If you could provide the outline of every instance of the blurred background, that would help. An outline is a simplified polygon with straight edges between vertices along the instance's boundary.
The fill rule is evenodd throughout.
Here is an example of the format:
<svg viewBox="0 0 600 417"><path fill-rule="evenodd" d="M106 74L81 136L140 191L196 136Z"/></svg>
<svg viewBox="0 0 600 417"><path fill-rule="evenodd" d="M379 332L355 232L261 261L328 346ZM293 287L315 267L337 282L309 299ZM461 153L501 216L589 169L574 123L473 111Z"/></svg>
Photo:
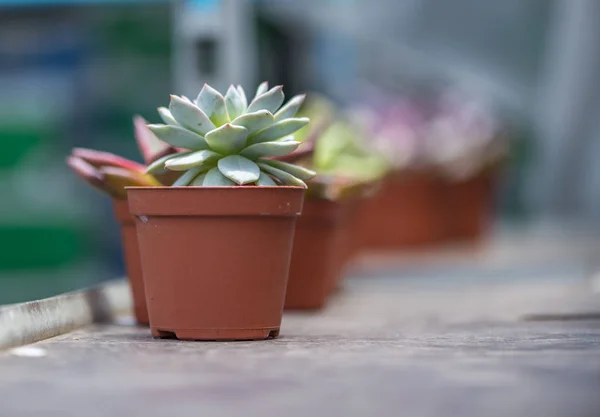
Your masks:
<svg viewBox="0 0 600 417"><path fill-rule="evenodd" d="M494 225L499 228L533 223L582 224L593 230L600 224L600 165L595 162L600 152L600 2L593 0L302 0L192 0L188 1L48 0L0 0L0 303L31 300L82 287L123 274L119 233L109 200L89 187L69 171L63 160L73 146L106 150L141 162L133 137L132 117L135 113L157 123L156 107L167 104L169 92L195 97L205 81L223 92L230 83L240 83L250 92L260 80L284 85L288 97L306 90L322 93L342 108L361 106L376 97L410 97L412 101L425 101L450 87L467 92L493 107L495 121L510 135L510 151L494 192Z"/></svg>

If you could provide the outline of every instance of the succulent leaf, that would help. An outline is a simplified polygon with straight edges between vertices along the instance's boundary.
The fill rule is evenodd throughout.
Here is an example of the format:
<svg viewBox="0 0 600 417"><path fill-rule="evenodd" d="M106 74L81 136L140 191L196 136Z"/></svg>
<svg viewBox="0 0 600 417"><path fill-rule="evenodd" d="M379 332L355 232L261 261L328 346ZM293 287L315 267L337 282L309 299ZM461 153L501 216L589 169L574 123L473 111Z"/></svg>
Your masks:
<svg viewBox="0 0 600 417"><path fill-rule="evenodd" d="M196 167L192 168L187 171L176 180L172 185L175 186L187 186L199 175L206 172L209 168L209 166L203 165Z"/></svg>
<svg viewBox="0 0 600 417"><path fill-rule="evenodd" d="M194 150L200 150L207 149L208 145L203 137L191 131L179 126L156 124L147 125L152 133L156 135L161 140L171 145L176 147Z"/></svg>
<svg viewBox="0 0 600 417"><path fill-rule="evenodd" d="M189 183L189 186L203 186L203 183L206 176L206 173L202 173L198 175Z"/></svg>
<svg viewBox="0 0 600 417"><path fill-rule="evenodd" d="M87 162L83 159L76 156L71 155L66 158L66 163L71 169L74 173L94 187L104 192L108 192L104 179L102 175L96 167Z"/></svg>
<svg viewBox="0 0 600 417"><path fill-rule="evenodd" d="M299 186L304 187L302 188L307 188L307 185L303 181L298 178L287 172L271 166L263 162L258 162L257 165L264 171L270 174L275 177L284 184L288 185Z"/></svg>
<svg viewBox="0 0 600 417"><path fill-rule="evenodd" d="M217 153L210 150L201 150L182 156L177 156L166 161L165 167L171 170L178 171L184 171L197 166L211 163L219 159L221 155Z"/></svg>
<svg viewBox="0 0 600 417"><path fill-rule="evenodd" d="M277 185L274 180L269 176L271 175L266 174L263 172L261 172L259 178L256 183L256 185L261 186L275 186Z"/></svg>
<svg viewBox="0 0 600 417"><path fill-rule="evenodd" d="M233 186L237 184L231 180L223 175L219 169L219 168L215 167L208 172L204 178L202 185L205 186Z"/></svg>
<svg viewBox="0 0 600 417"><path fill-rule="evenodd" d="M218 160L218 168L223 175L236 183L240 185L251 183L257 181L260 175L260 170L256 163L240 155L231 155Z"/></svg>
<svg viewBox="0 0 600 417"><path fill-rule="evenodd" d="M134 125L134 136L146 165L150 164L160 157L166 154L171 154L176 152L175 148L157 138L147 126L147 121L140 116L135 116L133 121Z"/></svg>
<svg viewBox="0 0 600 417"><path fill-rule="evenodd" d="M236 153L243 149L246 144L246 140L248 135L248 130L244 127L238 126L227 123L222 126L215 129L205 135L205 139L211 149L223 155L227 155Z"/></svg>
<svg viewBox="0 0 600 417"><path fill-rule="evenodd" d="M219 126L230 121L226 104L225 99L222 94L205 83L196 100L197 105L209 118L216 126Z"/></svg>
<svg viewBox="0 0 600 417"><path fill-rule="evenodd" d="M258 85L260 86L258 86L254 97L253 100L265 93L269 90L267 81L263 81L263 82Z"/></svg>
<svg viewBox="0 0 600 417"><path fill-rule="evenodd" d="M231 84L226 93L225 98L225 102L230 119L232 120L239 116L246 110L246 106L243 101L240 95L238 90Z"/></svg>
<svg viewBox="0 0 600 417"><path fill-rule="evenodd" d="M262 159L261 162L270 166L289 173L295 177L305 181L315 177L316 172L300 166L272 159Z"/></svg>
<svg viewBox="0 0 600 417"><path fill-rule="evenodd" d="M193 152L184 152L182 153L166 155L158 159L152 163L146 168L146 172L154 174L162 173L167 171L165 164L167 161L173 158L188 155Z"/></svg>
<svg viewBox="0 0 600 417"><path fill-rule="evenodd" d="M309 118L288 118L275 123L265 128L249 138L248 144L252 144L277 140L292 133L305 126L309 123Z"/></svg>
<svg viewBox="0 0 600 417"><path fill-rule="evenodd" d="M172 115L169 109L165 107L159 107L158 110L159 115L165 124L177 126L178 124L174 117Z"/></svg>
<svg viewBox="0 0 600 417"><path fill-rule="evenodd" d="M231 123L237 126L245 127L248 131L248 135L251 135L270 125L274 123L274 118L271 112L267 110L260 110L252 113L248 113L241 115L233 120Z"/></svg>
<svg viewBox="0 0 600 417"><path fill-rule="evenodd" d="M303 94L299 95L293 97L283 106L274 114L275 121L279 121L288 118L294 117L302 105L307 95Z"/></svg>
<svg viewBox="0 0 600 417"><path fill-rule="evenodd" d="M300 142L292 141L274 141L270 142L264 142L248 146L240 152L240 155L250 159L255 159L266 156L280 156L288 154L294 151L299 146Z"/></svg>
<svg viewBox="0 0 600 417"><path fill-rule="evenodd" d="M103 176L107 184L114 189L122 189L127 186L158 186L163 185L152 176L153 175L131 171L118 167L106 166L100 168L99 171Z"/></svg>
<svg viewBox="0 0 600 417"><path fill-rule="evenodd" d="M207 114L187 99L172 95L169 107L170 112L179 125L201 135L205 134L216 127Z"/></svg>
<svg viewBox="0 0 600 417"><path fill-rule="evenodd" d="M263 109L265 109L274 114L284 101L284 94L282 90L283 86L276 86L270 90L258 96L252 101L248 107L247 112L254 112Z"/></svg>
<svg viewBox="0 0 600 417"><path fill-rule="evenodd" d="M237 87L238 93L241 99L243 104L244 110L245 111L248 105L247 97L243 88L241 85L237 85Z"/></svg>
<svg viewBox="0 0 600 417"><path fill-rule="evenodd" d="M113 154L108 152L99 151L86 148L74 148L72 151L72 155L77 157L85 161L89 164L97 168L104 166L115 166L134 171L145 172L145 166L141 164Z"/></svg>

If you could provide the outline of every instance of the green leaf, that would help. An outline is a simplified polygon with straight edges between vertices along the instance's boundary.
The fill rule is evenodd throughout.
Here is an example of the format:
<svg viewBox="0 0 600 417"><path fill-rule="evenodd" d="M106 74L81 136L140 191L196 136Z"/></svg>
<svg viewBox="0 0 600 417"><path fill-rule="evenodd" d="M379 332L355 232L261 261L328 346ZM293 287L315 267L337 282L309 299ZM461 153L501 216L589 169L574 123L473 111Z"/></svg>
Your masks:
<svg viewBox="0 0 600 417"><path fill-rule="evenodd" d="M246 109L248 105L247 98L247 97L243 88L241 85L238 85L237 88L238 92L243 104L244 109Z"/></svg>
<svg viewBox="0 0 600 417"><path fill-rule="evenodd" d="M293 135L289 135L282 138L276 140L275 142L298 142L302 143L300 141L296 141L295 136Z"/></svg>
<svg viewBox="0 0 600 417"><path fill-rule="evenodd" d="M178 126L156 124L152 124L147 126L159 139L173 146L186 149L197 150L207 149L208 145L202 136Z"/></svg>
<svg viewBox="0 0 600 417"><path fill-rule="evenodd" d="M282 103L284 99L284 94L282 90L283 86L277 86L257 97L252 101L248 107L247 111L248 113L253 112L264 109L270 111L271 113L275 113Z"/></svg>
<svg viewBox="0 0 600 417"><path fill-rule="evenodd" d="M197 176L209 170L211 166L205 165L200 166L196 167L190 169L180 176L171 186L186 186L190 184Z"/></svg>
<svg viewBox="0 0 600 417"><path fill-rule="evenodd" d="M237 184L232 181L221 173L219 169L215 167L210 170L206 175L203 181L202 186L234 186Z"/></svg>
<svg viewBox="0 0 600 417"><path fill-rule="evenodd" d="M226 93L225 98L225 102L230 119L234 119L246 111L246 106L242 100L237 89L231 84Z"/></svg>
<svg viewBox="0 0 600 417"><path fill-rule="evenodd" d="M170 159L166 162L165 167L170 170L179 171L184 171L197 166L210 163L215 161L222 156L217 153L210 150L200 150L202 151L193 152L187 155Z"/></svg>
<svg viewBox="0 0 600 417"><path fill-rule="evenodd" d="M241 185L257 181L260 175L260 169L255 163L246 158L239 155L231 155L218 160L218 167L221 173L228 178L238 184Z"/></svg>
<svg viewBox="0 0 600 417"><path fill-rule="evenodd" d="M272 167L286 172L304 181L308 180L312 178L316 175L316 172L303 167L285 162L272 159L264 159L260 162L267 164Z"/></svg>
<svg viewBox="0 0 600 417"><path fill-rule="evenodd" d="M196 100L197 105L210 119L216 126L219 126L230 121L224 97L216 90L207 84L205 83Z"/></svg>
<svg viewBox="0 0 600 417"><path fill-rule="evenodd" d="M206 173L202 173L198 175L189 183L189 186L203 186L203 183L205 178L207 174Z"/></svg>
<svg viewBox="0 0 600 417"><path fill-rule="evenodd" d="M174 117L172 115L168 108L164 107L159 107L158 110L159 115L165 124L178 126L178 124Z"/></svg>
<svg viewBox="0 0 600 417"><path fill-rule="evenodd" d="M261 95L267 92L268 90L268 83L267 81L263 81L263 82L258 85L260 86L258 86L253 100L254 100Z"/></svg>
<svg viewBox="0 0 600 417"><path fill-rule="evenodd" d="M300 129L309 123L309 118L288 118L273 124L269 126L250 137L249 144L273 141L288 135Z"/></svg>
<svg viewBox="0 0 600 417"><path fill-rule="evenodd" d="M284 184L303 187L303 188L307 188L307 185L303 181L298 178L287 172L273 167L263 162L258 162L257 164L260 168L262 170L274 176Z"/></svg>
<svg viewBox="0 0 600 417"><path fill-rule="evenodd" d="M261 110L251 113L247 113L240 116L233 120L231 123L237 126L245 127L248 131L248 135L251 135L270 125L274 123L274 118L271 112L267 110Z"/></svg>
<svg viewBox="0 0 600 417"><path fill-rule="evenodd" d="M171 114L178 124L201 135L203 135L215 128L215 125L203 111L186 98L185 99L177 96L172 95L169 107Z"/></svg>
<svg viewBox="0 0 600 417"><path fill-rule="evenodd" d="M259 186L275 186L277 185L271 177L267 174L263 172L261 172L259 178L256 183Z"/></svg>
<svg viewBox="0 0 600 417"><path fill-rule="evenodd" d="M274 116L275 121L280 121L284 119L294 117L302 105L306 97L307 96L303 94L295 96L289 100L286 104L277 111Z"/></svg>
<svg viewBox="0 0 600 417"><path fill-rule="evenodd" d="M226 155L236 153L245 147L248 134L246 127L236 126L228 123L208 133L205 137L205 139L211 149L223 155Z"/></svg>
<svg viewBox="0 0 600 417"><path fill-rule="evenodd" d="M172 158L179 157L191 154L193 152L182 152L184 153L170 154L158 159L152 163L146 168L146 172L155 174L159 173L166 172L165 163Z"/></svg>
<svg viewBox="0 0 600 417"><path fill-rule="evenodd" d="M248 146L240 152L241 155L250 159L255 159L266 156L281 156L286 155L294 151L300 144L300 142L292 141L274 141L270 142L264 142Z"/></svg>

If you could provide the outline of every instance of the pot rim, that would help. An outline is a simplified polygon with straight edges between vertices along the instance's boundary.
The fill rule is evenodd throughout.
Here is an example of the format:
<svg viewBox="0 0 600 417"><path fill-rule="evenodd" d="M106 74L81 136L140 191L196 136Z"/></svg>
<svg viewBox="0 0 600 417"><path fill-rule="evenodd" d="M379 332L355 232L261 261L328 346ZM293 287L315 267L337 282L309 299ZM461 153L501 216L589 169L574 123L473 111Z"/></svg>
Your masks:
<svg viewBox="0 0 600 417"><path fill-rule="evenodd" d="M256 190L261 189L296 189L307 190L303 187L297 186L241 186L236 186L129 186L123 187L127 190L170 190L168 189L177 190L189 189L196 190L200 189L209 190L237 189L244 190L248 190L252 189Z"/></svg>
<svg viewBox="0 0 600 417"><path fill-rule="evenodd" d="M292 186L272 186L268 187L258 186L240 187L230 186L215 187L193 186L159 186L145 187L126 187L128 195L129 211L133 216L277 216L282 217L297 216L301 214L305 192L304 187Z"/></svg>

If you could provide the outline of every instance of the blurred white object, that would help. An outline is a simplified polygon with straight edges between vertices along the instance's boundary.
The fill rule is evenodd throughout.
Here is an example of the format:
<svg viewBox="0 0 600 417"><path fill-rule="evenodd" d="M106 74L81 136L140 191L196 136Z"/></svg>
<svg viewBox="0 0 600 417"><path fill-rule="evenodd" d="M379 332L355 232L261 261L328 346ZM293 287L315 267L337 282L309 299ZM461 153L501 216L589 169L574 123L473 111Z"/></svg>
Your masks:
<svg viewBox="0 0 600 417"><path fill-rule="evenodd" d="M15 356L36 358L43 357L47 356L47 351L42 348L34 346L24 346L22 347L14 348L9 351L10 354Z"/></svg>

